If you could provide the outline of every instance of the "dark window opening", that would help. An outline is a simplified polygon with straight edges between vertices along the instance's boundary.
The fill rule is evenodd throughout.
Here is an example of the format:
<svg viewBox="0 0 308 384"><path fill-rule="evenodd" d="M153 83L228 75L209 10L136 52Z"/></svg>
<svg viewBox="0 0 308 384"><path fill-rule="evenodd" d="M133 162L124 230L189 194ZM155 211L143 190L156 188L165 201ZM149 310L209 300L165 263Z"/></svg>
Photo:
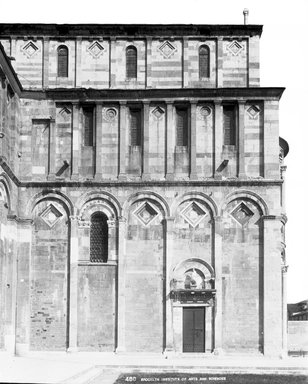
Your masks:
<svg viewBox="0 0 308 384"><path fill-rule="evenodd" d="M209 51L209 47L205 45L201 45L199 49L199 74L200 78L209 78L210 72L210 62L209 60L210 56Z"/></svg>
<svg viewBox="0 0 308 384"><path fill-rule="evenodd" d="M88 107L83 107L84 128L84 146L88 146L92 147L94 142L94 108L90 106L86 106Z"/></svg>
<svg viewBox="0 0 308 384"><path fill-rule="evenodd" d="M141 144L141 110L139 109L130 109L130 132L131 142L131 146L140 146Z"/></svg>
<svg viewBox="0 0 308 384"><path fill-rule="evenodd" d="M126 50L126 75L127 79L136 79L137 77L137 49L133 46L128 46Z"/></svg>
<svg viewBox="0 0 308 384"><path fill-rule="evenodd" d="M63 46L59 46L58 51L58 77L68 77L68 49L67 47L62 45Z"/></svg>
<svg viewBox="0 0 308 384"><path fill-rule="evenodd" d="M187 109L183 109L177 108L176 111L176 146L188 146L188 113Z"/></svg>
<svg viewBox="0 0 308 384"><path fill-rule="evenodd" d="M108 262L108 225L107 220L108 220L107 216L103 213L94 213L91 217L90 232L90 262Z"/></svg>
<svg viewBox="0 0 308 384"><path fill-rule="evenodd" d="M224 145L236 145L236 113L235 106L223 106L223 124L224 138L224 142L223 140Z"/></svg>

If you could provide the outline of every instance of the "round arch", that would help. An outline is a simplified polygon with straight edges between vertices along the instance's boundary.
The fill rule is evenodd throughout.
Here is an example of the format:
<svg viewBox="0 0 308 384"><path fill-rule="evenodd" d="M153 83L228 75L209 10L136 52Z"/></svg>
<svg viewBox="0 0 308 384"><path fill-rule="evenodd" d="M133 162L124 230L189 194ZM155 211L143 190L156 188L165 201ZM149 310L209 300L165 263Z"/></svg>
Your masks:
<svg viewBox="0 0 308 384"><path fill-rule="evenodd" d="M200 201L206 204L209 208L211 212L211 215L215 217L216 216L218 215L218 208L216 202L210 197L204 193L195 191L191 192L188 192L184 194L177 197L173 202L171 206L171 212L172 216L175 216L176 211L180 204L184 203L186 201L195 199Z"/></svg>
<svg viewBox="0 0 308 384"><path fill-rule="evenodd" d="M91 214L95 212L93 210L95 206L99 206L103 213L105 210L107 215L110 218L117 218L121 217L122 211L121 205L115 197L111 194L107 192L95 191L91 191L93 192L88 192L83 195L79 200L76 205L76 209L77 215L83 217L86 211Z"/></svg>
<svg viewBox="0 0 308 384"><path fill-rule="evenodd" d="M8 206L8 210L11 211L11 184L9 179L6 174L2 173L0 176L0 186L4 189L6 201L4 202L6 202Z"/></svg>
<svg viewBox="0 0 308 384"><path fill-rule="evenodd" d="M126 218L127 217L129 208L133 205L132 204L139 200L141 200L145 199L154 201L160 205L163 211L164 215L165 218L170 216L170 210L168 204L164 198L162 196L155 192L149 191L141 191L131 195L130 195L123 205L123 216L124 214Z"/></svg>
<svg viewBox="0 0 308 384"><path fill-rule="evenodd" d="M252 191L246 190L238 190L233 192L226 196L226 197L220 208L220 214L221 216L230 202L236 199L240 199L241 198L250 200L254 202L260 209L262 213L262 215L268 215L269 213L268 207L266 203L262 197L261 197L256 193Z"/></svg>
<svg viewBox="0 0 308 384"><path fill-rule="evenodd" d="M31 198L28 203L26 207L26 212L27 216L31 215L33 210L37 204L44 200L57 200L62 202L66 211L67 211L68 216L73 216L74 214L74 207L70 199L65 195L62 192L53 190L46 190L38 193Z"/></svg>

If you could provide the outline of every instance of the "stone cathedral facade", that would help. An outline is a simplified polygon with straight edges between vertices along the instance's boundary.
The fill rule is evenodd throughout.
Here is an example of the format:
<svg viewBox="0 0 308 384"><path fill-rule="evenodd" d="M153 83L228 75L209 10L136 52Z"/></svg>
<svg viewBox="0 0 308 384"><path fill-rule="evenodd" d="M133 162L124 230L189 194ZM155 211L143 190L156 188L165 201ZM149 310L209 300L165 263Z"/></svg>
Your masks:
<svg viewBox="0 0 308 384"><path fill-rule="evenodd" d="M283 88L262 88L259 84L259 41L263 26L255 25L75 25L1 24L0 29L0 224L0 349L21 354L33 351L78 351L123 353L194 354L246 353L269 356L281 356L286 348L286 323L284 233L286 219L284 205L284 157L289 149L287 143L279 137L278 107Z"/></svg>

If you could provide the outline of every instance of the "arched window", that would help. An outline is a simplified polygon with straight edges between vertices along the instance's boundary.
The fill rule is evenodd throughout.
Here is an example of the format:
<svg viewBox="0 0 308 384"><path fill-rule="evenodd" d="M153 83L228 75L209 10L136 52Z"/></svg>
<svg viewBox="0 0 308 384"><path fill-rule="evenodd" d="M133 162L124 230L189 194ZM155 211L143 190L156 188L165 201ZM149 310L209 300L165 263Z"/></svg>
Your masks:
<svg viewBox="0 0 308 384"><path fill-rule="evenodd" d="M210 60L209 47L206 45L202 45L199 49L199 77L202 78L209 78L210 72Z"/></svg>
<svg viewBox="0 0 308 384"><path fill-rule="evenodd" d="M62 45L58 47L58 77L68 77L68 49L66 46Z"/></svg>
<svg viewBox="0 0 308 384"><path fill-rule="evenodd" d="M132 46L128 46L126 49L126 75L127 79L136 79L137 77L137 51L136 47Z"/></svg>
<svg viewBox="0 0 308 384"><path fill-rule="evenodd" d="M108 224L107 222L108 218L104 213L98 212L91 215L90 234L90 262L107 262L108 258Z"/></svg>

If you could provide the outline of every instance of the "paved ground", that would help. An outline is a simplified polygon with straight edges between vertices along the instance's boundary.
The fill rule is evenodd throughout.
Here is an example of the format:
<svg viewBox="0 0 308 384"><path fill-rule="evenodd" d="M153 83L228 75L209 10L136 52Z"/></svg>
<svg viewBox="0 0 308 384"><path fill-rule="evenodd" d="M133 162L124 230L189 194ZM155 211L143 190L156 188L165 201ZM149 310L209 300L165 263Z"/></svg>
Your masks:
<svg viewBox="0 0 308 384"><path fill-rule="evenodd" d="M130 356L98 353L32 353L24 357L12 357L4 353L0 355L0 383L43 383L82 384L122 384L133 383L137 384L178 383L208 383L247 384L257 383L284 384L308 384L308 359L301 357L281 359L266 359L262 357L255 358L244 356L240 357L210 356L206 358L186 356L165 358L161 355L146 355Z"/></svg>

